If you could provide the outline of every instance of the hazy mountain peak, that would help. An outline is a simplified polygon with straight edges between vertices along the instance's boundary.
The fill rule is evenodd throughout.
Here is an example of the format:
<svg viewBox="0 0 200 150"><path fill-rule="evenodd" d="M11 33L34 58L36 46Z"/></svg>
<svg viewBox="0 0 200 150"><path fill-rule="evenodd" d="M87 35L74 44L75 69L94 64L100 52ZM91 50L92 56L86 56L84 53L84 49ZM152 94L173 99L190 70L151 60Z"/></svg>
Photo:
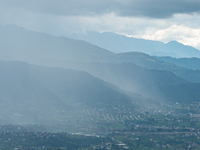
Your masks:
<svg viewBox="0 0 200 150"><path fill-rule="evenodd" d="M170 41L167 43L165 44L182 44L177 41Z"/></svg>
<svg viewBox="0 0 200 150"><path fill-rule="evenodd" d="M134 51L146 53L150 55L161 56L182 57L200 57L200 51L190 46L187 46L180 43L176 41L171 41L167 44L157 41L148 40L135 38L117 34L116 33L106 32L101 33L93 32L86 32L83 34L78 34L70 35L70 37L87 41L88 42L103 48L111 51L115 53L131 52Z"/></svg>
<svg viewBox="0 0 200 150"><path fill-rule="evenodd" d="M183 49L187 47L189 47L193 48L193 47L185 45L177 41L171 41L165 44L168 45L175 47L174 48L178 47L182 47ZM195 48L194 47L194 49L195 49Z"/></svg>

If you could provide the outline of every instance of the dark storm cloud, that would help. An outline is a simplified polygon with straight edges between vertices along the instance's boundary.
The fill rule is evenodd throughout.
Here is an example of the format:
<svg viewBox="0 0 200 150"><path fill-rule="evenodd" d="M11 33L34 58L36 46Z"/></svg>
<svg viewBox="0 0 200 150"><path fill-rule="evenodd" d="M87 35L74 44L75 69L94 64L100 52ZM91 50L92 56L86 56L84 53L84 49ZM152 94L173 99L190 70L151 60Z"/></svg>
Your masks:
<svg viewBox="0 0 200 150"><path fill-rule="evenodd" d="M117 5L117 3L113 0L112 0L108 2L105 0L99 0L101 1L93 0L86 0L88 1L82 0L36 0L32 1L28 0L0 0L0 5L1 3L9 7L15 7L22 8L22 9L34 12L38 12L47 14L56 15L61 15L65 16L74 15L88 15L97 14L108 13L114 10L115 5Z"/></svg>
<svg viewBox="0 0 200 150"><path fill-rule="evenodd" d="M171 16L175 14L181 13L188 14L197 12L198 14L200 11L200 0L0 0L0 4L4 5L7 7L16 7L33 12L45 13L45 14L65 16L74 15L81 15L85 16L96 15L100 15L112 12L120 16L145 16L155 18L166 18Z"/></svg>

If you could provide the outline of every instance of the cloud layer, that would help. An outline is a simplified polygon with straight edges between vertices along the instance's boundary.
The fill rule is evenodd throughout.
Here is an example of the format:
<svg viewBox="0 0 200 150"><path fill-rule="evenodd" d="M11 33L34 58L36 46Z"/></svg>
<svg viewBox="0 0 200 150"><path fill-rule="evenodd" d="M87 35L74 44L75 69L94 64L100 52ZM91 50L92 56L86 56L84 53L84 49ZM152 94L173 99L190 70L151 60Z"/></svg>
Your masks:
<svg viewBox="0 0 200 150"><path fill-rule="evenodd" d="M175 14L186 13L184 14L196 13L200 12L200 0L99 0L101 1L95 0L39 0L35 0L31 1L23 0L15 0L17 1L9 0L1 0L0 3L1 5L5 5L9 7L17 7L29 11L46 14L63 16L76 15L83 16L100 15L108 13L114 13L120 16L140 16L156 18L165 18L173 16Z"/></svg>

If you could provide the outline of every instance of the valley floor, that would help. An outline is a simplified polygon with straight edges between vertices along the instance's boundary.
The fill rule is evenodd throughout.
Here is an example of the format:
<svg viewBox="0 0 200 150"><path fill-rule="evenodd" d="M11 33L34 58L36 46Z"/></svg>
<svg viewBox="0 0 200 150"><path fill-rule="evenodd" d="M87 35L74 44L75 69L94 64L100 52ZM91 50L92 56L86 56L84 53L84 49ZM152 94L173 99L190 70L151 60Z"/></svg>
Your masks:
<svg viewBox="0 0 200 150"><path fill-rule="evenodd" d="M66 121L58 123L54 122L37 125L0 125L0 149L30 150L34 149L57 150L80 149L84 150L99 149L111 149L115 150L122 149L142 149L140 150L152 149L156 150L163 149L200 149L200 116L198 104L183 105L177 103L173 105L160 105L159 107L155 105L149 106L144 109L123 109L123 106L118 106L108 109L92 109L86 108L80 112L72 112L71 113ZM75 117L79 113L79 118Z"/></svg>

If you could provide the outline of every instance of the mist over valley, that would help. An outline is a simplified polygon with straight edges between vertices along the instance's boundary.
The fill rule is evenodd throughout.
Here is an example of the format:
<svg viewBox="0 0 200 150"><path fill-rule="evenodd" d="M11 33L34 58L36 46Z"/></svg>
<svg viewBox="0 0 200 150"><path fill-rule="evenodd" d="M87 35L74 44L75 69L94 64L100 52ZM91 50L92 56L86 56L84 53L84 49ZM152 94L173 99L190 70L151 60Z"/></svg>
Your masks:
<svg viewBox="0 0 200 150"><path fill-rule="evenodd" d="M200 71L198 65L200 59L198 50L192 47L185 46L177 42L170 42L166 44L155 41L149 41L141 39L135 39L111 33L92 33L83 35L82 34L68 37L58 37L38 32L28 30L24 28L13 25L0 26L0 54L0 121L1 129L5 129L9 130L17 128L27 129L32 136L34 131L49 132L66 132L86 136L93 136L98 139L101 136L111 138L105 140L114 142L114 146L120 143L113 139L118 133L122 134L129 133L138 137L147 134L147 137L151 137L150 132L173 132L175 131L180 132L180 136L189 131L188 127L193 126L193 132L197 133L200 96ZM157 53L157 49L162 50L162 57L153 54ZM179 57L171 57L172 51ZM162 126L166 126L166 128L158 129ZM69 135L65 135L74 138L76 137ZM5 126L9 124L13 124L10 126ZM184 58L187 54L188 58Z"/></svg>

